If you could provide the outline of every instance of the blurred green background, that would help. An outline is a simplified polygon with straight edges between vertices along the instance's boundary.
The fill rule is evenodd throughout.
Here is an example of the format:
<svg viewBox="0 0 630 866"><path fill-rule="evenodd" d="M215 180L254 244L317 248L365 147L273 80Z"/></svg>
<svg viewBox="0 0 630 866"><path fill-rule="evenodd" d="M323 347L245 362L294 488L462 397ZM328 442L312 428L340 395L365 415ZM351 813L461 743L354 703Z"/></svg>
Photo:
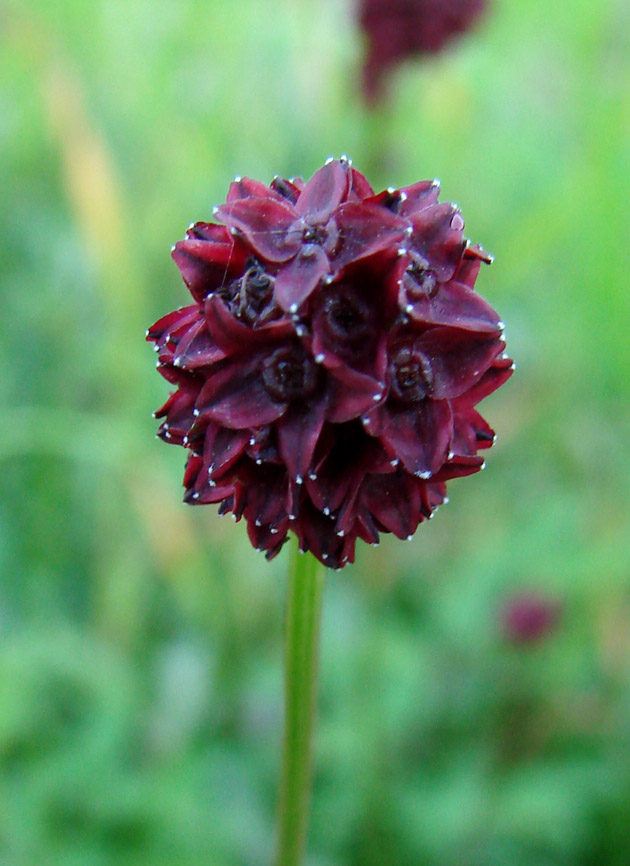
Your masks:
<svg viewBox="0 0 630 866"><path fill-rule="evenodd" d="M439 176L445 197L461 204L470 236L497 255L477 284L508 324L509 349L520 365L513 380L484 403L484 414L500 434L484 474L450 484L451 504L408 545L387 538L377 551L361 546L355 566L329 576L326 598L310 866L627 866L630 862L630 298L628 279L630 168L630 6L626 0L497 0L478 30L438 58L406 64L394 78L390 103L374 114L362 107L358 85L362 46L349 3L338 0L62 0L0 3L0 283L2 298L0 469L0 866L266 866L272 859L282 708L282 633L285 555L268 565L247 545L244 527L181 503L184 452L157 441L151 411L164 401L169 387L156 374L143 329L188 298L168 252L191 220L207 219L236 172L269 181L274 174L310 176L329 154L348 153L378 188ZM501 610L514 593L535 592L562 605L563 617L553 633L533 646L517 646L504 638Z"/></svg>

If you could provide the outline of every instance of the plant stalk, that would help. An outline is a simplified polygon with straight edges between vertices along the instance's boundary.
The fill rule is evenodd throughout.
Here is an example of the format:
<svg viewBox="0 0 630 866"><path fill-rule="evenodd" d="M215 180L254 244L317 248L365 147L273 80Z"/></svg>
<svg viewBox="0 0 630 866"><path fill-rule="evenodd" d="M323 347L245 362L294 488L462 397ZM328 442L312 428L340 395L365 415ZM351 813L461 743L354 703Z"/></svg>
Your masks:
<svg viewBox="0 0 630 866"><path fill-rule="evenodd" d="M300 866L305 852L310 800L312 748L318 673L319 640L325 573L324 567L309 553L303 555L298 552L297 541L293 541L289 572L286 623L285 672L285 723L280 794L278 854L277 866Z"/></svg>

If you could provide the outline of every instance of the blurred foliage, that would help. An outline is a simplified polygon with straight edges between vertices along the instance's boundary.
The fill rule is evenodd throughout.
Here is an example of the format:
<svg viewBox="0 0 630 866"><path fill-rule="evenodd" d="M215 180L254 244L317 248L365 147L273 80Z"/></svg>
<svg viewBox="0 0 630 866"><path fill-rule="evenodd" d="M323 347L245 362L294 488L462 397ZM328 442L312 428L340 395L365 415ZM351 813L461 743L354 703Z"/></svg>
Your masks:
<svg viewBox="0 0 630 866"><path fill-rule="evenodd" d="M488 400L485 413L500 434L484 475L451 484L451 504L407 546L392 540L359 553L357 566L330 576L326 604L311 866L599 866L628 866L630 808L630 470L625 460L630 433L630 305L626 249L630 226L630 11L626 0L553 4L539 0L496 0L482 27L439 58L405 65L394 78L390 103L370 115L359 99L360 40L348 4L339 0L151 0L3 0L0 10L0 280L2 297L0 475L0 863L4 866L263 866L271 861L281 720L283 557L268 565L249 548L242 527L180 504L183 452L156 441L150 413L167 393L142 338L146 325L187 298L167 251L191 220L208 218L235 173L261 178L313 173L327 155L348 152L378 187L439 175L446 198L460 202L470 235L498 255L477 285L504 317L518 373L507 387ZM499 611L515 590L546 594L563 605L563 621L548 639L533 647L510 647L502 636Z"/></svg>

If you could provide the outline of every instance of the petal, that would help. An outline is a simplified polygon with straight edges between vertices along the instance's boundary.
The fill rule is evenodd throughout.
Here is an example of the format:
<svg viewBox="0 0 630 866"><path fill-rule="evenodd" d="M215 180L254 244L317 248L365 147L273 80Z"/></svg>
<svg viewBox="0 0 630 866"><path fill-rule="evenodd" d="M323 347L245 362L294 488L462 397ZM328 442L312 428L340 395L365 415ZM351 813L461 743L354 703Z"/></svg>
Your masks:
<svg viewBox="0 0 630 866"><path fill-rule="evenodd" d="M297 253L300 247L305 226L292 206L275 195L265 198L247 198L224 204L215 209L215 215L230 229L241 233L248 244L260 257L270 262L286 262Z"/></svg>
<svg viewBox="0 0 630 866"><path fill-rule="evenodd" d="M157 341L163 336L180 329L186 328L195 322L198 318L200 311L198 304L193 304L188 306L180 308L162 317L149 328L146 333L146 337L147 341Z"/></svg>
<svg viewBox="0 0 630 866"><path fill-rule="evenodd" d="M511 358L505 357L501 357L496 359L492 365L472 388L456 399L453 404L456 409L465 406L474 406L480 402L506 382L510 378L514 371L514 364Z"/></svg>
<svg viewBox="0 0 630 866"><path fill-rule="evenodd" d="M229 232L225 226L214 223L200 222L199 221L190 225L186 232L186 240L198 240L211 241L217 243L231 243L231 238Z"/></svg>
<svg viewBox="0 0 630 866"><path fill-rule="evenodd" d="M380 525L400 539L405 539L414 534L422 518L418 480L399 470L395 474L384 476L370 476L363 485L360 502Z"/></svg>
<svg viewBox="0 0 630 866"><path fill-rule="evenodd" d="M382 399L385 390L383 384L371 377L344 365L328 370L328 407L325 418L332 423L343 423L359 417L363 414L374 408L377 402Z"/></svg>
<svg viewBox="0 0 630 866"><path fill-rule="evenodd" d="M207 475L216 478L231 468L243 453L249 441L249 432L245 430L235 430L223 427L211 421L206 431L203 453L204 467Z"/></svg>
<svg viewBox="0 0 630 866"><path fill-rule="evenodd" d="M397 456L408 471L422 478L427 478L437 472L446 460L452 433L452 416L448 401L427 399L410 409L395 413L386 408L383 414L382 438L392 446Z"/></svg>
<svg viewBox="0 0 630 866"><path fill-rule="evenodd" d="M410 219L413 226L412 248L426 259L441 281L445 281L451 278L463 255L466 245L463 236L464 221L456 207L448 202L427 207L411 215Z"/></svg>
<svg viewBox="0 0 630 866"><path fill-rule="evenodd" d="M355 169L351 167L350 176L350 183L347 197L349 201L363 200L374 195L374 191L364 175L359 172Z"/></svg>
<svg viewBox="0 0 630 866"><path fill-rule="evenodd" d="M280 453L291 477L300 483L306 477L311 465L318 439L324 423L325 407L325 400L320 400L312 404L290 406L289 411L276 423Z"/></svg>
<svg viewBox="0 0 630 866"><path fill-rule="evenodd" d="M280 270L275 280L275 299L279 306L286 311L296 312L303 303L327 275L330 270L330 261L321 247L315 244L305 244L301 248L297 256Z"/></svg>
<svg viewBox="0 0 630 866"><path fill-rule="evenodd" d="M438 399L458 397L474 385L492 364L498 354L504 350L506 344L497 337L489 337L449 328L439 327L430 329L415 342L415 347L428 358L432 374L431 395Z"/></svg>
<svg viewBox="0 0 630 866"><path fill-rule="evenodd" d="M192 295L197 301L202 302L207 295L223 285L234 276L242 271L246 260L246 251L241 243L232 238L227 242L218 242L195 239L184 240L177 243L172 253L172 257Z"/></svg>
<svg viewBox="0 0 630 866"><path fill-rule="evenodd" d="M294 206L304 185L302 181L301 187L296 184L295 179L292 181L276 176L272 181L270 185L272 189L279 193L282 197L286 199Z"/></svg>
<svg viewBox="0 0 630 866"><path fill-rule="evenodd" d="M433 295L423 293L411 274L404 274L402 288L405 293L405 311L415 320L426 324L441 325L478 332L496 332L502 329L498 314L480 295L464 284L453 280L446 283L438 283Z"/></svg>
<svg viewBox="0 0 630 866"><path fill-rule="evenodd" d="M455 460L445 463L432 479L432 482L443 482L458 477L464 477L478 472L484 468L485 464L483 457L479 456L458 456Z"/></svg>
<svg viewBox="0 0 630 866"><path fill-rule="evenodd" d="M399 208L399 213L404 216L409 216L429 206L437 203L440 191L440 186L438 181L422 181L400 189L400 193L404 193L405 197Z"/></svg>
<svg viewBox="0 0 630 866"><path fill-rule="evenodd" d="M247 503L245 507L245 515L248 520L259 526L266 525L275 525L287 519L286 510L284 504L287 486L287 476L284 468L272 466L256 467L256 471L247 484L248 490Z"/></svg>
<svg viewBox="0 0 630 866"><path fill-rule="evenodd" d="M322 167L312 176L300 194L294 209L310 224L319 224L326 223L333 210L337 208L347 194L349 181L347 163L343 163L338 160L333 160Z"/></svg>
<svg viewBox="0 0 630 866"><path fill-rule="evenodd" d="M341 245L332 262L337 270L352 262L367 258L388 249L395 255L399 244L403 241L408 222L385 208L361 202L350 202L340 206L334 215L339 231Z"/></svg>
<svg viewBox="0 0 630 866"><path fill-rule="evenodd" d="M480 414L470 407L469 409L454 412L454 418L453 437L451 443L451 450L458 456L476 456L479 449L491 447L495 438L494 432Z"/></svg>
<svg viewBox="0 0 630 866"><path fill-rule="evenodd" d="M268 186L261 182L247 177L238 177L230 185L226 199L227 204L228 203L253 197L266 198L271 197L281 199L282 197L278 193Z"/></svg>
<svg viewBox="0 0 630 866"><path fill-rule="evenodd" d="M185 336L179 343L176 348L172 363L176 366L188 369L193 369L203 366L210 365L226 357L225 352L217 345L208 332L205 319L201 320L190 328Z"/></svg>
<svg viewBox="0 0 630 866"><path fill-rule="evenodd" d="M209 333L219 347L228 355L249 353L263 346L287 336L294 334L294 325L288 320L275 320L267 323L259 328L253 329L233 316L229 309L220 297L214 295L207 299L205 305L205 319Z"/></svg>
<svg viewBox="0 0 630 866"><path fill-rule="evenodd" d="M197 410L206 417L229 428L238 429L253 428L271 423L283 415L287 407L285 403L274 402L264 387L257 366L261 363L262 357L247 365L233 363L208 379L201 391L197 400Z"/></svg>

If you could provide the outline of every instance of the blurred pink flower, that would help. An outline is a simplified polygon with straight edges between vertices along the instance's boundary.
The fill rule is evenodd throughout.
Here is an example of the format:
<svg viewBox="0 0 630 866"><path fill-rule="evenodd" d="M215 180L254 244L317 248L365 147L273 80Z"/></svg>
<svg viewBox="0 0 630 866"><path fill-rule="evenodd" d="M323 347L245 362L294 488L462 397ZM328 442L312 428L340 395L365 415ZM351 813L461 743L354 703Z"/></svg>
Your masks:
<svg viewBox="0 0 630 866"><path fill-rule="evenodd" d="M540 641L551 633L559 622L561 614L561 606L559 602L538 594L524 592L510 598L505 604L501 614L503 635L511 642L518 644L532 644Z"/></svg>
<svg viewBox="0 0 630 866"><path fill-rule="evenodd" d="M470 28L485 6L487 0L360 0L358 13L360 23L366 35L368 45L363 71L363 90L368 101L376 101L382 93L384 80L388 71L406 58L439 51L452 39Z"/></svg>

